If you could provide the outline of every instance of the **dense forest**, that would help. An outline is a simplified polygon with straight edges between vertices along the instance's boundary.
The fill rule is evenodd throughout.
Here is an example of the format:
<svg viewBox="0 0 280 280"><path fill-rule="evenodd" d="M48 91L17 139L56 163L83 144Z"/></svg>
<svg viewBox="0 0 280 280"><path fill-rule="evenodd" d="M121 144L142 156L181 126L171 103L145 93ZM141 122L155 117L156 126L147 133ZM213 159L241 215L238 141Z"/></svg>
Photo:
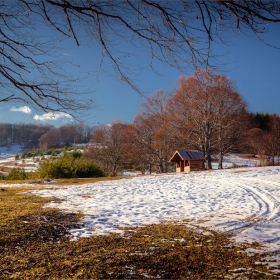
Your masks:
<svg viewBox="0 0 280 280"><path fill-rule="evenodd" d="M0 123L0 146L8 146L14 144L19 143L27 149L31 149L36 148L46 149L54 147L60 147L67 146L75 144L84 143L88 143L93 135L94 128L86 125L80 124L68 124L57 128L51 125L24 124L22 123L18 124Z"/></svg>

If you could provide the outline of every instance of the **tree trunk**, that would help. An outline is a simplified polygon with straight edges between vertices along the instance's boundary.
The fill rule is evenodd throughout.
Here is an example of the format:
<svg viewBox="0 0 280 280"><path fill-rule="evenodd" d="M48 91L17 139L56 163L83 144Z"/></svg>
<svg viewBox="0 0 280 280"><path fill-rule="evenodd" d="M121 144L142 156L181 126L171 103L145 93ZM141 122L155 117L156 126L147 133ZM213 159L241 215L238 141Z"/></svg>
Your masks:
<svg viewBox="0 0 280 280"><path fill-rule="evenodd" d="M163 161L164 160L160 160L160 166L159 164L160 173L166 173L166 170L165 165Z"/></svg>
<svg viewBox="0 0 280 280"><path fill-rule="evenodd" d="M205 144L205 154L206 166L205 166L207 170L210 169L212 169L211 159L210 146L210 133L211 129L210 128L210 124L209 120L207 120L206 127L206 133L204 142Z"/></svg>
<svg viewBox="0 0 280 280"><path fill-rule="evenodd" d="M209 151L207 151L206 158L205 157L206 162L205 163L205 167L207 170L212 169L211 157L211 153L210 155Z"/></svg>
<svg viewBox="0 0 280 280"><path fill-rule="evenodd" d="M218 169L223 169L222 163L223 161L223 155L221 151L220 154L218 164Z"/></svg>
<svg viewBox="0 0 280 280"><path fill-rule="evenodd" d="M205 166L207 170L212 169L211 159L207 158L206 159L206 166Z"/></svg>
<svg viewBox="0 0 280 280"><path fill-rule="evenodd" d="M141 174L144 175L145 175L145 166L146 165L142 164L141 169Z"/></svg>
<svg viewBox="0 0 280 280"><path fill-rule="evenodd" d="M208 136L205 142L206 142L205 149L205 167L208 171L208 169L212 169L211 157L210 148L208 147L210 147L209 143L210 137L208 134Z"/></svg>
<svg viewBox="0 0 280 280"><path fill-rule="evenodd" d="M117 162L113 163L112 170L112 175L114 178L117 174L117 163L115 163Z"/></svg>

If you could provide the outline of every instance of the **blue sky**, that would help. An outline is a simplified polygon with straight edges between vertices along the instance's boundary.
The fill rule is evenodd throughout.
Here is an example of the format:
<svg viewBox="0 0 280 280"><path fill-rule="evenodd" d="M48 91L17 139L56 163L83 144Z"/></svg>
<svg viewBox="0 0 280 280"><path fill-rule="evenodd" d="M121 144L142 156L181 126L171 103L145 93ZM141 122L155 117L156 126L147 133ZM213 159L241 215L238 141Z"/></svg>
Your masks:
<svg viewBox="0 0 280 280"><path fill-rule="evenodd" d="M218 45L214 48L215 53L224 55L220 58L221 62L228 64L225 68L221 68L220 73L229 77L236 85L239 92L248 103L250 111L257 112L255 111L280 114L280 50L275 49L265 45L256 38L252 36L245 36L241 34L234 36L229 33L229 45ZM98 71L100 59L100 51L96 51L92 46L85 44L78 48L73 42L68 40L63 45L68 48L60 54L60 56L80 66L70 69L73 75L80 74L87 74L87 79L83 81L82 86L86 86L92 90L92 98L95 102L96 108L89 112L91 117L89 121L90 125L96 125L100 123L110 123L117 120L125 122L132 122L135 116L139 111L140 105L144 98L138 94L126 84L122 83L114 76L100 73L97 75L94 71ZM35 111L24 104L2 103L0 106L0 122L19 123L47 123L58 126L74 121L66 114L44 114ZM164 65L157 64L161 76L157 75L147 68L135 77L137 85L143 90L145 96L149 96L155 91L159 89L163 89L168 91L174 89L177 80L183 73ZM280 25L271 25L264 38L270 43L280 47ZM145 53L138 53L136 58L131 61L133 66L141 68L143 64L147 59ZM104 68L112 73L109 62L105 61ZM191 76L192 70L186 68L186 72Z"/></svg>

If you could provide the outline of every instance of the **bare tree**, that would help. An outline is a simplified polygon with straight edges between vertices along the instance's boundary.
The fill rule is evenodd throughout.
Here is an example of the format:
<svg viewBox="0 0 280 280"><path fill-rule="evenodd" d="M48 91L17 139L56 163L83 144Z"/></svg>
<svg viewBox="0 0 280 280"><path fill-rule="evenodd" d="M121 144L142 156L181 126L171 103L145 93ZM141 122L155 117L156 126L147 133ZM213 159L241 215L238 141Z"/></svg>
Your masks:
<svg viewBox="0 0 280 280"><path fill-rule="evenodd" d="M135 150L138 151L139 155L137 161L142 172L142 174L144 174L146 169L151 173L152 172L152 168L156 163L156 161L153 152L153 144L154 140L152 136L154 129L154 122L150 121L150 118L145 117L144 115L140 113L141 114L137 114L133 122L133 125L135 129L134 132L134 136Z"/></svg>
<svg viewBox="0 0 280 280"><path fill-rule="evenodd" d="M96 130L93 135L90 145L85 153L86 157L97 162L102 168L107 175L116 176L121 164L122 157L122 153L124 145L125 133L126 125L120 122L116 122L111 125L100 125Z"/></svg>
<svg viewBox="0 0 280 280"><path fill-rule="evenodd" d="M269 140L267 142L269 146L269 153L271 154L272 158L272 165L275 165L275 157L277 154L278 158L278 165L279 165L280 145L280 118L278 115L274 114L272 114L269 119L269 134L268 132L269 138L268 136Z"/></svg>
<svg viewBox="0 0 280 280"><path fill-rule="evenodd" d="M213 102L215 105L214 114L217 114L218 117L215 126L214 144L218 154L219 159L218 166L219 170L223 168L222 165L224 156L231 152L235 151L237 147L237 143L241 136L248 128L247 110L246 112L247 105L240 94L237 91L233 83L226 77L217 75L215 78L215 85L209 89L213 91Z"/></svg>
<svg viewBox="0 0 280 280"><path fill-rule="evenodd" d="M267 160L268 146L269 137L268 132L259 128L251 128L245 133L244 137L244 141L245 141L247 150L253 153L254 157L256 155L259 155L260 165L265 165Z"/></svg>
<svg viewBox="0 0 280 280"><path fill-rule="evenodd" d="M145 151L147 164L151 173L151 166L154 165L157 167L157 171L161 173L167 172L168 162L169 156L171 156L172 150L171 146L172 146L173 141L168 118L166 111L166 103L168 99L169 94L163 90L156 91L148 98L142 103L142 109L140 113L136 116L133 123L136 129L135 143L140 147L143 152Z"/></svg>
<svg viewBox="0 0 280 280"><path fill-rule="evenodd" d="M237 108L227 108L229 109L228 113L222 116L221 117L217 125L216 138L216 144L215 151L218 155L218 168L221 169L223 168L223 162L224 156L231 152L235 152L237 151L244 133L248 128L248 122L244 104L241 100ZM236 110L235 112L232 110Z"/></svg>
<svg viewBox="0 0 280 280"><path fill-rule="evenodd" d="M179 85L174 96L169 99L168 109L173 127L177 130L177 134L181 140L181 147L194 149L200 151L204 154L206 162L206 169L212 169L211 156L215 150L219 150L220 160L220 168L222 164L223 155L232 149L234 135L238 136L237 131L241 130L242 122L242 113L245 109L246 105L239 94L235 90L233 84L225 77L220 75L216 75L211 71L199 71L189 78L181 77L179 81ZM236 129L236 134L233 133Z"/></svg>
<svg viewBox="0 0 280 280"><path fill-rule="evenodd" d="M259 39L264 40L259 36L267 30L267 24L280 21L279 3L273 0L269 1L225 1L199 0L191 1L179 0L169 1L143 0L133 1L129 0L111 1L103 1L85 0L81 1L61 0L50 0L46 1L41 0L36 3L39 13L55 28L65 35L74 38L79 46L83 34L96 41L102 48L103 52L112 62L115 69L122 79L133 86L133 81L126 75L128 68L125 57L132 54L124 53L118 43L124 41L133 46L148 49L151 56L151 64L154 59L165 62L184 71L187 65L192 65L197 69L216 66L217 62L212 51L214 43L225 43L224 33L228 34L229 30L241 32L250 31L256 35ZM32 11L35 5L28 5Z"/></svg>
<svg viewBox="0 0 280 280"><path fill-rule="evenodd" d="M59 129L57 128L53 128L46 133L40 137L39 141L39 145L41 149L47 150L48 148L52 148L59 147L60 145L60 138Z"/></svg>
<svg viewBox="0 0 280 280"><path fill-rule="evenodd" d="M250 129L244 133L244 138L241 144L243 151L251 153L254 155L258 154L260 157L261 164L270 164L275 165L275 156L278 156L278 163L279 165L280 145L280 117L275 114L264 114L259 112L257 113L251 113L250 115L253 128ZM271 157L270 161L266 162L269 156Z"/></svg>
<svg viewBox="0 0 280 280"><path fill-rule="evenodd" d="M65 68L71 65L60 59L61 55L61 51L57 38L50 38L38 33L42 24L38 21L38 17L30 11L28 4L24 1L1 1L0 4L1 9L0 14L0 55L1 59L0 66L0 102L23 102L36 109L47 112L55 112L59 111L76 116L86 116L85 111L91 108L92 102L77 85L81 78L80 76L73 77L68 74Z"/></svg>
<svg viewBox="0 0 280 280"><path fill-rule="evenodd" d="M229 31L246 33L248 31L254 34L265 43L261 35L266 32L268 23L278 23L280 19L279 2L274 0L242 1L195 0L191 1L178 0L170 1L142 0L133 1L129 0L112 1L108 0L101 1L89 0L24 0L12 1L0 0L0 53L1 57L0 70L0 81L1 93L0 102L17 101L33 106L44 111L59 111L76 115L80 113L86 113L90 106L90 97L86 100L80 89L76 85L79 78L69 77L65 72L66 66L57 58L60 53L56 52L59 42L65 38L72 38L79 46L83 40L93 45L95 51L99 50L102 57L101 62L101 70L104 62L110 61L119 78L140 92L133 79L133 74L138 74L143 68L131 65L131 57L143 51L150 54L150 61L145 65L154 68L154 61L160 61L184 71L191 65L196 69L209 68L217 66L216 57L212 47L217 43L225 43L225 36ZM38 33L41 27L48 31L57 31L60 37L50 41Z"/></svg>

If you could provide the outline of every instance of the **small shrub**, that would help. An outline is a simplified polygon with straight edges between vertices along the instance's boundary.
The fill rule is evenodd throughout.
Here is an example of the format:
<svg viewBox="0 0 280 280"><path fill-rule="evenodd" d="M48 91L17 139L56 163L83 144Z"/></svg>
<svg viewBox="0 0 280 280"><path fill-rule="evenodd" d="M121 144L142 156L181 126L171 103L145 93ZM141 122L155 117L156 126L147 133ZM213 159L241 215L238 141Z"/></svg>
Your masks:
<svg viewBox="0 0 280 280"><path fill-rule="evenodd" d="M74 150L74 152L70 153L75 159L79 158L83 155L80 151Z"/></svg>
<svg viewBox="0 0 280 280"><path fill-rule="evenodd" d="M25 157L29 158L33 157L33 152L31 151L26 151L25 155L27 155Z"/></svg>
<svg viewBox="0 0 280 280"><path fill-rule="evenodd" d="M22 153L21 156L22 159L27 158L29 158L33 157L33 158L42 154L43 156L43 154L42 150L36 149L38 150L27 150Z"/></svg>
<svg viewBox="0 0 280 280"><path fill-rule="evenodd" d="M19 156L18 153L15 157L15 160L19 160Z"/></svg>
<svg viewBox="0 0 280 280"><path fill-rule="evenodd" d="M51 155L53 150L52 148L50 149L48 149L45 153L45 155Z"/></svg>
<svg viewBox="0 0 280 280"><path fill-rule="evenodd" d="M8 180L23 180L27 179L27 174L24 169L20 168L13 168L9 174L6 178Z"/></svg>
<svg viewBox="0 0 280 280"><path fill-rule="evenodd" d="M49 155L54 156L58 155L62 152L60 151L62 150L58 149L51 148L49 149L45 152L45 155Z"/></svg>
<svg viewBox="0 0 280 280"><path fill-rule="evenodd" d="M53 159L47 160L42 163L41 167L38 172L40 178L85 178L104 177L105 175L101 168L94 163L86 160L80 156L75 155L71 154L66 154L62 157L56 158L58 159Z"/></svg>
<svg viewBox="0 0 280 280"><path fill-rule="evenodd" d="M92 162L87 161L81 158L78 158L75 162L75 177L81 178L100 177L104 177L105 175L105 174L99 166Z"/></svg>

